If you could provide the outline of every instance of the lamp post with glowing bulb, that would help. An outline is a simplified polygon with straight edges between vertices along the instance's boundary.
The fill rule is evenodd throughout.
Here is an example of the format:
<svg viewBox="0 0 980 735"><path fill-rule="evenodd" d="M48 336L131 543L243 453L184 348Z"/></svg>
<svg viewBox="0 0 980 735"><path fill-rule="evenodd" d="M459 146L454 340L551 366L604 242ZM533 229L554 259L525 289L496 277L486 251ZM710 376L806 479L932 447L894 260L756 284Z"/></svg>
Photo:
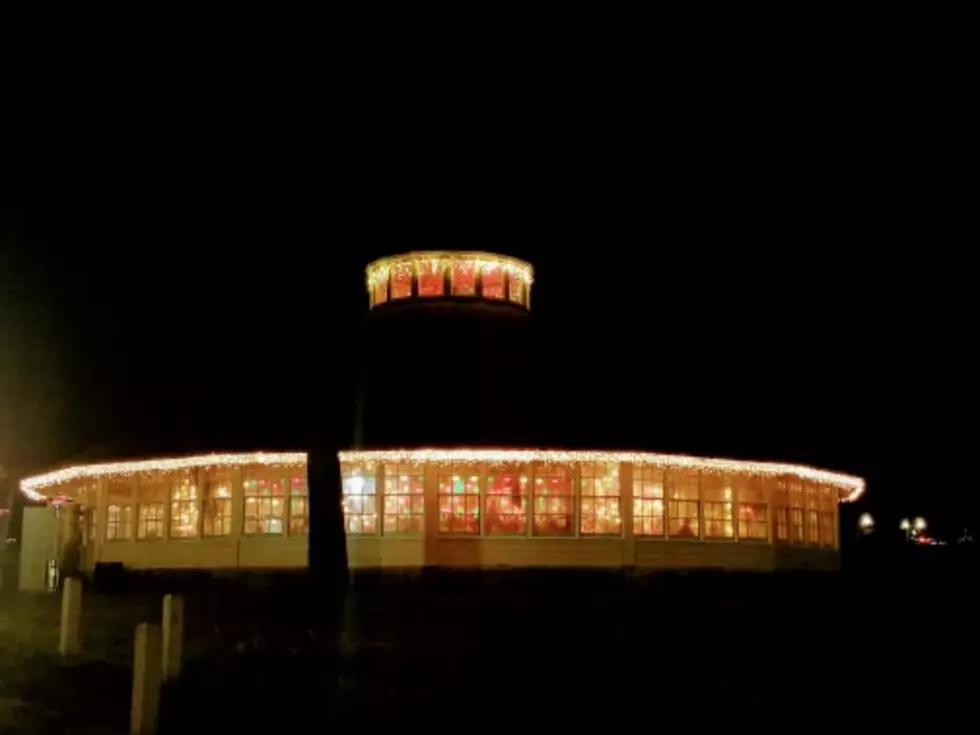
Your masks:
<svg viewBox="0 0 980 735"><path fill-rule="evenodd" d="M859 532L864 535L868 535L874 532L875 528L875 521L871 513L865 512L858 518L858 524Z"/></svg>
<svg viewBox="0 0 980 735"><path fill-rule="evenodd" d="M904 531L906 536L906 540L909 540L912 527L911 521L907 518L903 518L900 523L900 529Z"/></svg>

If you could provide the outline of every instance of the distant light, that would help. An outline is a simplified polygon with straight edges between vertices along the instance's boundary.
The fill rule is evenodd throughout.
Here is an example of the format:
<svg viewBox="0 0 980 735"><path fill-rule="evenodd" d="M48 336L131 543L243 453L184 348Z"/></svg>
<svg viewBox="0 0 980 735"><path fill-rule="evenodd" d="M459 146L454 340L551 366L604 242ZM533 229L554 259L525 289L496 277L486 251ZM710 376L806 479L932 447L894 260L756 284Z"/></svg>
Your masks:
<svg viewBox="0 0 980 735"><path fill-rule="evenodd" d="M926 519L920 516L915 518L913 525L916 531L921 532L925 530L928 526Z"/></svg>
<svg viewBox="0 0 980 735"><path fill-rule="evenodd" d="M900 524L900 529L904 531L908 531L912 527L909 518L903 518Z"/></svg>
<svg viewBox="0 0 980 735"><path fill-rule="evenodd" d="M858 524L859 528L863 531L867 531L872 530L875 526L875 521L873 517L870 513L866 512L859 517Z"/></svg>

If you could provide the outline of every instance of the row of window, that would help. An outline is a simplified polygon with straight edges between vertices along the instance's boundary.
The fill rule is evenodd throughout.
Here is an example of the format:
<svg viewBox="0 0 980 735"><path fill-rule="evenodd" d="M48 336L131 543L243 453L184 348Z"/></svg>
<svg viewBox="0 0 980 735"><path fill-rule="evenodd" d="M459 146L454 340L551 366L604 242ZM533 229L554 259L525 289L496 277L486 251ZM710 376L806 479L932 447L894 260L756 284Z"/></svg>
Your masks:
<svg viewBox="0 0 980 735"><path fill-rule="evenodd" d="M525 282L520 278L511 274L503 265L496 263L479 263L475 261L459 261L447 266L442 260L420 262L416 281L415 268L412 262L398 263L392 266L388 279L375 281L371 295L373 307L391 300L407 299L413 296L413 283L420 298L439 297L449 294L456 296L480 296L485 299L496 300L508 300L519 305L527 305L527 290Z"/></svg>
<svg viewBox="0 0 980 735"><path fill-rule="evenodd" d="M107 483L107 503L105 539L110 541L140 539L219 537L232 535L233 469L214 469L142 476L137 480L133 478L110 478ZM248 535L305 535L308 531L308 490L306 476L290 468L262 467L243 467L242 492L244 507L242 532ZM94 541L99 533L95 523L96 485L79 488L74 495L85 508L86 536ZM169 517L165 512L169 503Z"/></svg>
<svg viewBox="0 0 980 735"><path fill-rule="evenodd" d="M440 466L437 475L438 532L467 535L620 536L623 532L618 464L585 463L576 466L552 465ZM632 473L633 535L646 537L770 539L770 504L774 515L774 536L777 541L831 545L836 543L836 491L832 488L753 476L728 477L718 474L666 470L637 465ZM344 465L343 470L343 507L348 535L415 535L424 533L424 468L420 465L385 464L383 490L379 493L374 465Z"/></svg>

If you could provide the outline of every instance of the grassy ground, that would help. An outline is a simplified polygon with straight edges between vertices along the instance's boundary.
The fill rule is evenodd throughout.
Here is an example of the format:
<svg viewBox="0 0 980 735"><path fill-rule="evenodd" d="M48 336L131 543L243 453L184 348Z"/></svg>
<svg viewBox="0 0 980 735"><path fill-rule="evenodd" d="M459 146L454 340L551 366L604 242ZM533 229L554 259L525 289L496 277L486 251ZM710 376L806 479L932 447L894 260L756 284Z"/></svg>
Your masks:
<svg viewBox="0 0 980 735"><path fill-rule="evenodd" d="M297 578L177 579L129 578L125 594L85 593L85 656L64 663L55 658L58 598L10 594L0 599L0 724L16 732L124 732L128 718L132 632L138 621L158 619L161 594L174 588L187 595L187 660L181 680L164 693L162 732L304 732L321 725L340 731L424 728L439 732L559 729L580 732L617 728L701 732L720 727L731 730L827 732L831 730L938 724L970 700L968 676L959 672L978 652L969 569L928 567L862 571L851 575L662 575L644 578L578 573L358 577L343 605L334 605Z"/></svg>

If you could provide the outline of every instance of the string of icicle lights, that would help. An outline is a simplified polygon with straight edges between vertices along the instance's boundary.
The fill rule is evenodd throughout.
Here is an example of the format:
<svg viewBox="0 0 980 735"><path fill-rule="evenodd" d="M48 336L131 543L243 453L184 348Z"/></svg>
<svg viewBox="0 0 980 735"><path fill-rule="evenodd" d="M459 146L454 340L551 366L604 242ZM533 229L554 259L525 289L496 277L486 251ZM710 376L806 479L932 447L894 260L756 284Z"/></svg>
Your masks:
<svg viewBox="0 0 980 735"><path fill-rule="evenodd" d="M363 462L460 464L493 463L516 463L539 462L554 464L582 462L627 463L656 466L666 469L688 469L719 474L725 473L772 476L788 476L835 487L844 493L841 497L842 502L852 502L863 494L866 484L862 478L799 465L770 462L747 461L639 452L543 450L517 450L501 449L483 450L461 449L456 450L418 449L414 450L348 451L339 453L340 462Z"/></svg>
<svg viewBox="0 0 980 735"><path fill-rule="evenodd" d="M120 477L191 469L221 467L234 467L248 465L307 466L307 454L303 452L283 453L254 452L237 454L212 454L178 458L165 458L140 461L120 462L75 466L23 479L20 484L21 492L33 501L42 501L46 496L39 490L80 480L94 479L111 476Z"/></svg>
<svg viewBox="0 0 980 735"><path fill-rule="evenodd" d="M419 276L428 265L435 274L442 272L456 264L463 264L474 267L480 272L493 268L501 268L520 280L526 286L533 284L533 267L528 263L511 257L482 252L471 252L439 251L437 252L415 252L382 258L369 264L366 269L366 278L369 291L373 291L379 281L387 281L392 269L407 267L415 277Z"/></svg>
<svg viewBox="0 0 980 735"><path fill-rule="evenodd" d="M552 464L583 462L627 463L656 466L666 469L690 469L712 473L735 473L771 476L789 476L838 488L843 502L852 502L863 494L866 484L862 478L798 465L636 452L492 449L488 450L458 449L419 449L415 450L347 451L337 453L341 462L350 463L370 462L436 464L516 463L541 462ZM33 501L43 501L45 497L41 490L75 481L114 476L128 476L189 469L253 465L307 466L307 454L302 452L284 453L216 454L75 466L23 479L20 484L21 492Z"/></svg>

